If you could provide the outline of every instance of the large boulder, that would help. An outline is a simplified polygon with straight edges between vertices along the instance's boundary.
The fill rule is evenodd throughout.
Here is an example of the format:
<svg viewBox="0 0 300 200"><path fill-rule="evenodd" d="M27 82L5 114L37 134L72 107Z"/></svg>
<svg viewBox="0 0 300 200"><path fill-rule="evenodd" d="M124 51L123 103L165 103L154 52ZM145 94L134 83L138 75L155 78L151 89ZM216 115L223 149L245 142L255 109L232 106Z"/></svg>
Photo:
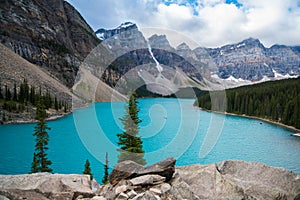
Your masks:
<svg viewBox="0 0 300 200"><path fill-rule="evenodd" d="M156 174L165 177L167 182L170 181L175 171L175 166L176 160L173 158L168 158L155 164L149 166L145 168L141 171L140 170L139 175L150 174Z"/></svg>
<svg viewBox="0 0 300 200"><path fill-rule="evenodd" d="M116 185L119 181L128 179L133 178L138 176L139 171L143 170L144 168L143 166L132 161L128 160L127 160L117 164L114 168L109 177L109 180L112 185Z"/></svg>
<svg viewBox="0 0 300 200"><path fill-rule="evenodd" d="M190 191L196 195L201 199L235 199L239 200L246 199L272 199L293 200L297 198L296 196L300 194L300 175L284 169L271 167L260 163L240 161L224 161L217 164L203 165L193 165L181 167L177 167L175 177L171 182L172 187L171 194L173 194L184 186L183 182L187 184Z"/></svg>
<svg viewBox="0 0 300 200"><path fill-rule="evenodd" d="M110 175L109 180L112 185L116 185L119 181L124 180L128 180L137 177L145 175L158 175L164 177L166 181L170 181L175 171L175 166L176 160L173 158L168 158L164 160L152 165L145 167L134 162L129 160L118 163L115 167Z"/></svg>
<svg viewBox="0 0 300 200"><path fill-rule="evenodd" d="M61 174L39 173L34 174L16 175L0 175L0 195L6 196L10 199L21 199L25 198L30 199L62 199L71 200L81 196L89 198L95 196L94 192L92 190L92 186L89 175L77 175L73 174L67 175Z"/></svg>

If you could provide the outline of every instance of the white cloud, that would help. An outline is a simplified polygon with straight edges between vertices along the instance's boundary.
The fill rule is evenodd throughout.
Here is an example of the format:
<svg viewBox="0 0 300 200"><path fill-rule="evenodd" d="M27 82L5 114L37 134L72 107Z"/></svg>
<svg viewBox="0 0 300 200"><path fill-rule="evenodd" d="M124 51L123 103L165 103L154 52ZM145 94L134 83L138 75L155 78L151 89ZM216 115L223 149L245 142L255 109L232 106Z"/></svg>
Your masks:
<svg viewBox="0 0 300 200"><path fill-rule="evenodd" d="M226 4L224 0L197 0L197 3L190 3L186 0L112 0L68 0L77 7L94 29L103 27L108 28L116 27L121 23L125 21L132 21L137 23L139 27L158 27L177 31L188 36L202 46L214 47L230 43L238 42L249 37L259 38L267 47L276 43L290 45L300 45L300 0L239 0L240 6L238 7L234 4Z"/></svg>

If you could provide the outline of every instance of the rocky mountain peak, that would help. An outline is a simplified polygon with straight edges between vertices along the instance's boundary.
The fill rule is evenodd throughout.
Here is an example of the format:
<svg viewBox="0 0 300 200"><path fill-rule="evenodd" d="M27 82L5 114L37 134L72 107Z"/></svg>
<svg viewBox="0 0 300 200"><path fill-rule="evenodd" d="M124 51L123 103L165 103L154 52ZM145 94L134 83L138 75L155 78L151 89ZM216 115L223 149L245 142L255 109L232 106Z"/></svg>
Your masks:
<svg viewBox="0 0 300 200"><path fill-rule="evenodd" d="M119 27L116 28L119 29L137 29L137 25L131 22L126 22L122 23Z"/></svg>
<svg viewBox="0 0 300 200"><path fill-rule="evenodd" d="M184 42L182 43L176 47L177 52L179 50L184 50L191 51L190 47L185 43Z"/></svg>
<svg viewBox="0 0 300 200"><path fill-rule="evenodd" d="M115 35L120 34L127 31L134 30L134 31L139 29L138 28L137 25L131 22L124 22L116 28L114 29L107 29L101 28L99 29L95 32L98 38L102 40L104 40L114 36Z"/></svg>
<svg viewBox="0 0 300 200"><path fill-rule="evenodd" d="M259 39L251 38L251 37L247 39L237 44L237 45L241 45L245 44L245 46L257 46L263 48L265 48L263 44L261 43Z"/></svg>
<svg viewBox="0 0 300 200"><path fill-rule="evenodd" d="M167 39L166 35L159 35L155 34L151 36L148 40L151 47L155 49L161 49L169 51L174 51L174 48L172 47Z"/></svg>

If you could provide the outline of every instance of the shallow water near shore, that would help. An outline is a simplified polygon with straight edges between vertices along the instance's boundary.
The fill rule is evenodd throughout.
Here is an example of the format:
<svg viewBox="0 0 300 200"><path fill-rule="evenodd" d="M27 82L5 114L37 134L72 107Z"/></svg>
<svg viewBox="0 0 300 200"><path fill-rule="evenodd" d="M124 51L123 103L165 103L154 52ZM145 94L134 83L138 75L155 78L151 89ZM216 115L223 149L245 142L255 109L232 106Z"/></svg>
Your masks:
<svg viewBox="0 0 300 200"><path fill-rule="evenodd" d="M143 144L148 165L172 156L177 159L177 166L200 163L205 164L214 163L224 160L240 160L261 162L276 167L282 167L300 174L300 138L291 136L292 132L281 127L258 120L234 116L219 115L224 118L220 136L211 151L202 159L199 154L209 128L218 126L211 116L220 114L206 112L193 107L193 99L164 99L160 98L152 99L139 99L140 116L142 120L140 132L143 140ZM90 159L92 172L100 183L103 175L103 162L105 158L105 152L109 153L110 166L116 165L117 154L117 133L122 133L122 125L118 119L124 115L124 103L100 103L92 104L86 108L74 111L74 113L58 120L48 122L50 138L48 155L55 173L82 173L86 159ZM11 124L7 125L0 125L0 174L20 174L29 172L31 164L34 146L34 139L32 135L35 124Z"/></svg>

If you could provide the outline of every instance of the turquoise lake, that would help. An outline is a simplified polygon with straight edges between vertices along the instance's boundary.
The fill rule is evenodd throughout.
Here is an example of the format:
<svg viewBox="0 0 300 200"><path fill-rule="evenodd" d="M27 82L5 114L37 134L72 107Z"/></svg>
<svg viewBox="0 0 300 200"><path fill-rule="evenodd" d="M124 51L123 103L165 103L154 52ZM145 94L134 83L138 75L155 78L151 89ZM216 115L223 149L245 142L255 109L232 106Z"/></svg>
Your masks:
<svg viewBox="0 0 300 200"><path fill-rule="evenodd" d="M230 159L262 162L271 166L282 167L300 174L300 138L290 136L292 132L281 127L257 120L234 116L228 116L206 112L193 107L194 99L176 99L150 98L139 100L140 116L142 120L140 132L143 142L147 163L151 164L169 157L175 157L177 161L176 165L199 164L208 164ZM125 103L100 103L92 104L87 108L76 110L70 115L58 120L48 122L50 137L48 155L53 164L51 166L55 173L82 173L86 159L90 160L93 175L100 183L103 175L103 165L106 151L109 155L110 167L115 166L117 159L117 133L122 133L122 125L119 118L123 116ZM31 164L34 146L34 139L32 135L35 124L20 124L16 125L0 125L0 174L14 174L29 173Z"/></svg>

